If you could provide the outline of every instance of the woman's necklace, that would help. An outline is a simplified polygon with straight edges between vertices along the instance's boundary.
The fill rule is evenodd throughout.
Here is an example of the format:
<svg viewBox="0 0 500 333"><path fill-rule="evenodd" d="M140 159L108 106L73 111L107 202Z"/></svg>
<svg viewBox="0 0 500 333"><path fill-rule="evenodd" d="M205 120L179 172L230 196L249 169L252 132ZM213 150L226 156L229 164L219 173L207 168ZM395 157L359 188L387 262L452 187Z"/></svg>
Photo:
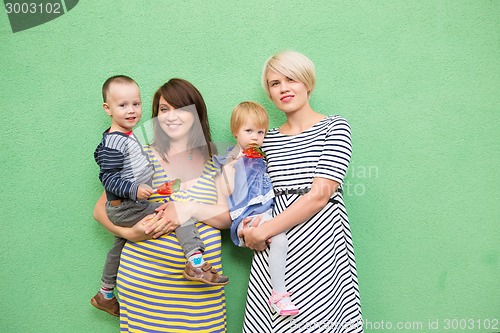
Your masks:
<svg viewBox="0 0 500 333"><path fill-rule="evenodd" d="M184 159L184 158L190 161L192 160L192 149L188 150L190 151L186 151L178 153L169 154L168 160L175 159L181 160ZM185 156L187 156L183 158L183 155ZM184 155L184 154L188 153L186 154L188 155Z"/></svg>

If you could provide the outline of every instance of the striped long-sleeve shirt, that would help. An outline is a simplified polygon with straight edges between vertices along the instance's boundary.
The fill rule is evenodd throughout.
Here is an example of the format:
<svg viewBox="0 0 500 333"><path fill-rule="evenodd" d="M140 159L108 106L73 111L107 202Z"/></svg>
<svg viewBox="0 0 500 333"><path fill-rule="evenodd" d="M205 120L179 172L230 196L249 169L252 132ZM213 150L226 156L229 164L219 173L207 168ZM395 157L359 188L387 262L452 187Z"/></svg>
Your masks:
<svg viewBox="0 0 500 333"><path fill-rule="evenodd" d="M137 200L137 189L140 184L147 184L151 185L151 178L154 172L153 167L144 151L141 145L132 134L128 135L121 132L115 132L109 133L109 129L103 133L103 137L96 149L94 153L94 158L100 168L99 178L105 189L108 200L125 199Z"/></svg>

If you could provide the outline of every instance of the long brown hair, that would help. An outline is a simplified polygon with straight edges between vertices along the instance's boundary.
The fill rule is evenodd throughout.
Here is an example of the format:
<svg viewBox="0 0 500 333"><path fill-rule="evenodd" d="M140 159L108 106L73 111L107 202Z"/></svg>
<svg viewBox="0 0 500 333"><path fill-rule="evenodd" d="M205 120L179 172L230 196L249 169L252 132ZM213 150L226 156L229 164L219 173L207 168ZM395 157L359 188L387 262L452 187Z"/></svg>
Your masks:
<svg viewBox="0 0 500 333"><path fill-rule="evenodd" d="M167 152L170 147L170 140L158 123L159 105L160 97L162 97L171 105L175 108L182 108L191 112L195 112L192 107L184 108L188 106L194 105L196 109L196 113L199 121L195 120L190 132L188 141L190 145L187 149L199 149L208 161L215 152L211 142L211 136L206 105L200 92L189 82L185 80L177 78L172 78L158 89L153 96L152 113L154 134L154 138L152 145L166 162L167 160Z"/></svg>

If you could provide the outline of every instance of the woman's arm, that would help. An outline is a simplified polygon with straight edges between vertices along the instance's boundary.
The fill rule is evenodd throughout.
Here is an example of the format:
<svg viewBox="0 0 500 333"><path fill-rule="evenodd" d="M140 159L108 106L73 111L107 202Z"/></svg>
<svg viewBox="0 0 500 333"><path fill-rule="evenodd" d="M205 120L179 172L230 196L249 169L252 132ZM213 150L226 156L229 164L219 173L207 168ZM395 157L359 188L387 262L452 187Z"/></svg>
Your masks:
<svg viewBox="0 0 500 333"><path fill-rule="evenodd" d="M228 209L227 204L208 205L204 204L194 204L192 208L193 208L193 217L200 221L202 221L207 224L215 228L220 229L228 229L231 225L231 220Z"/></svg>
<svg viewBox="0 0 500 333"><path fill-rule="evenodd" d="M241 231L241 235L244 237L246 246L255 250L264 250L267 246L267 240L276 235L286 231L295 226L309 219L326 205L331 197L339 186L338 182L329 179L316 177L313 181L310 191L302 196L282 212L272 219L267 222L262 224L258 227L254 227L246 228Z"/></svg>
<svg viewBox="0 0 500 333"><path fill-rule="evenodd" d="M106 196L104 192L96 203L93 213L94 219L102 225L107 230L114 235L132 241L138 241L153 238L157 238L163 234L172 231L168 229L170 220L163 216L163 212L151 215L138 222L135 226L131 228L116 226L110 221L105 211Z"/></svg>
<svg viewBox="0 0 500 333"><path fill-rule="evenodd" d="M227 204L226 197L221 192L221 182L219 177L216 177L215 181L218 195L217 203L213 205L193 202L173 202L160 206L159 209L164 209L164 214L172 221L167 226L168 230L173 230L190 219L192 217L213 227L219 229L228 229L231 225L231 220Z"/></svg>
<svg viewBox="0 0 500 333"><path fill-rule="evenodd" d="M217 192L217 204L211 207L207 207L206 205L202 206L195 207L196 209L193 216L199 220L204 222L218 229L226 229L230 228L232 220L231 219L227 203L227 198L224 194L223 196L221 176L219 174L215 179L216 186Z"/></svg>

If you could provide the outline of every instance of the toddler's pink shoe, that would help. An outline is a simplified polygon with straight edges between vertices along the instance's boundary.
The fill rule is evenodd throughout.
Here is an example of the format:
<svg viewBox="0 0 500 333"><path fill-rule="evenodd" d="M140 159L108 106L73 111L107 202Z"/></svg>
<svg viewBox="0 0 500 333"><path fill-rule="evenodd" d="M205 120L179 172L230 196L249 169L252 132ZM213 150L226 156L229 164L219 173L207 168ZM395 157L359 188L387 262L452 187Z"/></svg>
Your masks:
<svg viewBox="0 0 500 333"><path fill-rule="evenodd" d="M291 293L289 292L284 293L280 294L273 290L270 298L268 302L272 309L273 309L280 315L286 316L290 316L295 315L299 313L299 308L292 303L289 298ZM287 298L289 300L283 300Z"/></svg>

